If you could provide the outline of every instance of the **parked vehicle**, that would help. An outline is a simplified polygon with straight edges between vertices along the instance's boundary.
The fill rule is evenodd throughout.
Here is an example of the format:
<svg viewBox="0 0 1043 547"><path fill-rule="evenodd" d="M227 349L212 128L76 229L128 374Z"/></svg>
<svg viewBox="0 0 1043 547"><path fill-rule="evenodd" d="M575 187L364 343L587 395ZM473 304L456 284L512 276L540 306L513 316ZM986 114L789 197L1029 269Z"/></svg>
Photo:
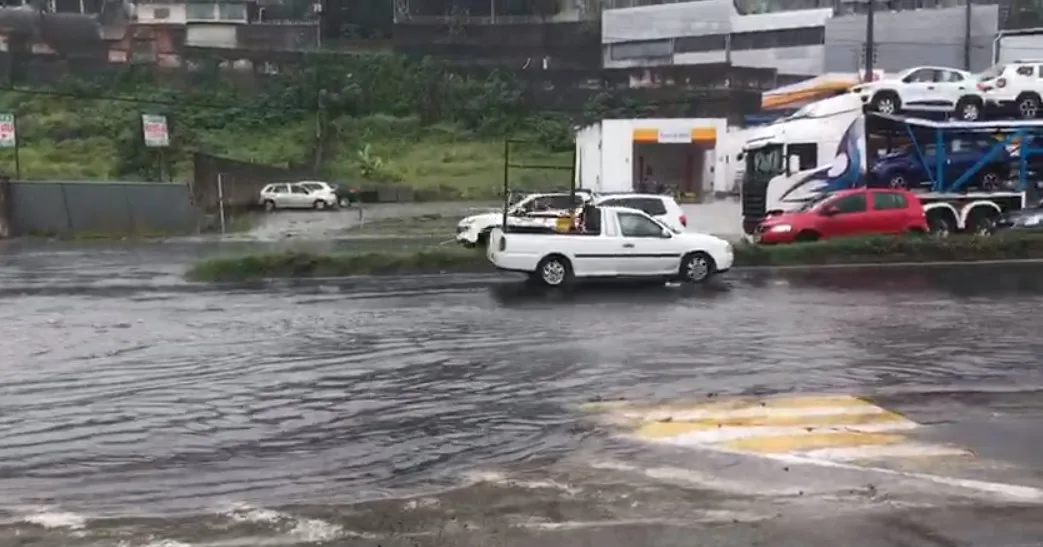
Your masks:
<svg viewBox="0 0 1043 547"><path fill-rule="evenodd" d="M672 196L656 194L614 194L612 195L604 195L598 198L593 202L595 206L610 207L625 207L642 211L677 231L684 231L687 226L687 218L681 207Z"/></svg>
<svg viewBox="0 0 1043 547"><path fill-rule="evenodd" d="M910 144L883 156L873 163L869 170L870 179L873 183L889 187L914 189L923 186L930 186L939 162L939 155L935 143L922 143L917 151L917 145ZM998 141L986 134L979 137L953 139L945 141L944 172L946 179L955 179L985 159ZM990 191L1002 190L1011 176L1011 164L1015 159L1008 150L1004 149L993 156L987 165L978 170L973 181L967 187Z"/></svg>
<svg viewBox="0 0 1043 547"><path fill-rule="evenodd" d="M267 211L273 211L277 209L312 209L323 210L336 205L336 198L328 195L314 194L304 187L295 183L273 183L266 186L260 191L258 203Z"/></svg>
<svg viewBox="0 0 1043 547"><path fill-rule="evenodd" d="M944 67L922 66L908 69L892 77L854 86L850 91L860 96L864 104L872 110L884 114L896 115L908 111L920 111L953 113L954 117L963 121L977 121L981 116L981 110L975 101L960 99L976 96L976 87L977 79L971 72Z"/></svg>
<svg viewBox="0 0 1043 547"><path fill-rule="evenodd" d="M928 233L928 227L925 213L921 203L916 195L906 190L876 189L854 189L823 194L794 211L770 216L761 223L753 237L755 242L765 244L787 243L844 237L872 235L891 235L909 233Z"/></svg>
<svg viewBox="0 0 1043 547"><path fill-rule="evenodd" d="M975 102L988 111L1000 114L1010 114L1022 119L1034 119L1040 116L1043 106L1043 73L1040 69L1043 60L1020 60L1012 63L995 65L981 74L978 86L979 93L975 96Z"/></svg>
<svg viewBox="0 0 1043 547"><path fill-rule="evenodd" d="M321 197L326 204L332 207L336 207L340 205L340 200L335 188L326 182L316 181L301 181L296 183L314 195Z"/></svg>
<svg viewBox="0 0 1043 547"><path fill-rule="evenodd" d="M997 217L990 231L993 232L999 232L1009 230L1022 230L1043 231L1043 208L1037 207L1038 208L1009 211Z"/></svg>
<svg viewBox="0 0 1043 547"><path fill-rule="evenodd" d="M577 190L574 200L570 192L530 194L508 208L508 224L513 226L544 227L552 230L558 217L568 214L593 199L593 194L587 191ZM457 224L456 242L470 247L487 244L490 230L502 223L503 216L502 210L498 209L466 217Z"/></svg>
<svg viewBox="0 0 1043 547"><path fill-rule="evenodd" d="M701 283L731 268L734 258L731 243L710 235L673 229L642 211L628 208L591 206L583 209L583 225L571 233L511 233L509 225L506 235L498 226L491 231L487 254L489 259L499 270L524 273L532 280L548 287L566 286L578 279L606 278L611 279L629 279L678 280L690 283Z"/></svg>

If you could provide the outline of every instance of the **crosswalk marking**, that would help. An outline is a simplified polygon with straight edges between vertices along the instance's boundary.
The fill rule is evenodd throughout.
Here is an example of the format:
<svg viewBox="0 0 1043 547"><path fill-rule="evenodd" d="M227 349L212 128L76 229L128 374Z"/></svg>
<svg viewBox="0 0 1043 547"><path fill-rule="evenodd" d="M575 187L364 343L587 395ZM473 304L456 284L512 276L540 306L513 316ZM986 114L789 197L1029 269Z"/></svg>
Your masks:
<svg viewBox="0 0 1043 547"><path fill-rule="evenodd" d="M921 427L902 415L879 407L863 399L846 395L828 395L752 399L748 398L698 403L679 403L650 406L635 406L619 403L591 405L587 409L602 413L611 423L624 426L633 438L647 442L684 446L709 448L770 456L790 455L821 460L848 461L890 458L952 456L971 454L967 450L946 445L915 442L902 433Z"/></svg>

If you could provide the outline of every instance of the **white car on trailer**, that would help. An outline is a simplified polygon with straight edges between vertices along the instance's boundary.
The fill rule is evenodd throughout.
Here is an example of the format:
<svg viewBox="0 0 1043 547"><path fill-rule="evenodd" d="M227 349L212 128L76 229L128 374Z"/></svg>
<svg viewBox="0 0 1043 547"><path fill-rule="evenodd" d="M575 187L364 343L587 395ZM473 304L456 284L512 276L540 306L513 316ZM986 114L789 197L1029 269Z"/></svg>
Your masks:
<svg viewBox="0 0 1043 547"><path fill-rule="evenodd" d="M512 233L509 225L506 234L500 226L491 231L487 254L488 258L499 270L526 274L533 281L549 287L566 286L579 279L642 279L701 283L732 268L734 257L732 245L727 241L711 235L674 229L639 210L620 207L587 207L584 211L584 229L578 232L562 233Z"/></svg>

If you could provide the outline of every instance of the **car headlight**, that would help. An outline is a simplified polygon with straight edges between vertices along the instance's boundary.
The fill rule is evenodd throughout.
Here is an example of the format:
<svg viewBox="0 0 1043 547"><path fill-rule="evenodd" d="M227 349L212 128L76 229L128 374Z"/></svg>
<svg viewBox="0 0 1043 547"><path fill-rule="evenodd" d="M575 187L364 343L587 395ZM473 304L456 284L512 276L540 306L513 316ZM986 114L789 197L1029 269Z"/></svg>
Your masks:
<svg viewBox="0 0 1043 547"><path fill-rule="evenodd" d="M768 231L775 233L786 233L792 231L792 226L787 224L781 224L779 225L771 226Z"/></svg>
<svg viewBox="0 0 1043 547"><path fill-rule="evenodd" d="M1034 216L1025 219L1023 225L1026 226L1036 226L1040 224L1043 219L1039 216Z"/></svg>

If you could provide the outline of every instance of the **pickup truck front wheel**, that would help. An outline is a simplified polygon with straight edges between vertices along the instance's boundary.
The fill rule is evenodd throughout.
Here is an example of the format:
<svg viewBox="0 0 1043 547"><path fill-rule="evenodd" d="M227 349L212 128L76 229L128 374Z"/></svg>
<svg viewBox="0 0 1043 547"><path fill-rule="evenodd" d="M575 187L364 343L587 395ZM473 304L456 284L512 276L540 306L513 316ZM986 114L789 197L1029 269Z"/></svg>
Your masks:
<svg viewBox="0 0 1043 547"><path fill-rule="evenodd" d="M705 282L714 274L716 267L715 262L709 254L702 252L696 252L685 256L681 263L680 274L681 280L687 283L697 284Z"/></svg>
<svg viewBox="0 0 1043 547"><path fill-rule="evenodd" d="M560 255L550 255L541 260L532 276L546 287L561 287L569 285L573 278L573 273L571 265L568 259Z"/></svg>

